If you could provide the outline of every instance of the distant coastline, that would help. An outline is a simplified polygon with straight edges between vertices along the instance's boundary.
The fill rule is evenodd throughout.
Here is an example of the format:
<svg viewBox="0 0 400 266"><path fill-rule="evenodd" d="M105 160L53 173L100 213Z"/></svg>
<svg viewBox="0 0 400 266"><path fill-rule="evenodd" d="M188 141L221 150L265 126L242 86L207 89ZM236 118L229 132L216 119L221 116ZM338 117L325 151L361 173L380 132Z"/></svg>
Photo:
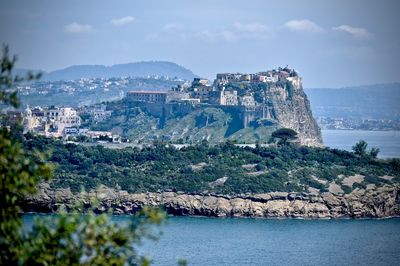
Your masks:
<svg viewBox="0 0 400 266"><path fill-rule="evenodd" d="M379 158L387 158L400 157L400 131L394 130L355 130L321 129L324 145L332 148L336 148L351 151L352 146L359 140L365 140L369 145L369 147L376 147L380 149Z"/></svg>

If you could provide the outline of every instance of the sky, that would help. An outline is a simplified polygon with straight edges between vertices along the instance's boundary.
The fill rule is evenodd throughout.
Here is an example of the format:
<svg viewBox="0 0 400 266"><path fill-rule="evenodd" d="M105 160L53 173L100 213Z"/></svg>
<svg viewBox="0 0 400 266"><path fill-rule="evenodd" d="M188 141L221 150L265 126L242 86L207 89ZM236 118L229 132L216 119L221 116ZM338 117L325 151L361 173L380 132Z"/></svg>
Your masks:
<svg viewBox="0 0 400 266"><path fill-rule="evenodd" d="M365 0L303 0L270 1L253 0L206 0L200 1L180 0L106 1L102 0L76 1L32 0L28 1L14 0L0 0L0 43L8 44L12 52L19 56L17 67L50 71L80 64L99 64L106 65L142 61L171 61L190 69L197 75L208 78L214 78L216 73L227 72L253 73L288 65L298 71L303 78L304 88L323 87L329 88L395 82L400 81L398 70L400 56L400 1L394 0L369 1Z"/></svg>

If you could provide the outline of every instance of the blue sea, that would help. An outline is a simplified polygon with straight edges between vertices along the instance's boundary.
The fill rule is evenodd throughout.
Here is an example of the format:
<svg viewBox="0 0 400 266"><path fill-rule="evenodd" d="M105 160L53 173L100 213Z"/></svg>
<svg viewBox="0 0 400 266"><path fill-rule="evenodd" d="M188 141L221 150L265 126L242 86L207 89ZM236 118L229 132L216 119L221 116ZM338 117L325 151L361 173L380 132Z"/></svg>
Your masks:
<svg viewBox="0 0 400 266"><path fill-rule="evenodd" d="M362 219L316 220L282 219L220 218L191 217L169 217L166 224L159 229L163 232L158 241L147 240L140 248L140 253L152 258L154 265L177 265L177 261L181 259L187 260L189 265L351 265L399 265L400 259L400 218L382 219ZM129 216L114 216L113 221L123 224ZM33 215L25 215L24 219L26 227L31 227Z"/></svg>
<svg viewBox="0 0 400 266"><path fill-rule="evenodd" d="M322 130L322 135L324 143L327 147L342 149L350 151L353 145L360 140L365 140L368 144L368 149L375 147L379 148L380 150L378 157L382 158L395 157L400 157L400 131L374 131L352 130Z"/></svg>

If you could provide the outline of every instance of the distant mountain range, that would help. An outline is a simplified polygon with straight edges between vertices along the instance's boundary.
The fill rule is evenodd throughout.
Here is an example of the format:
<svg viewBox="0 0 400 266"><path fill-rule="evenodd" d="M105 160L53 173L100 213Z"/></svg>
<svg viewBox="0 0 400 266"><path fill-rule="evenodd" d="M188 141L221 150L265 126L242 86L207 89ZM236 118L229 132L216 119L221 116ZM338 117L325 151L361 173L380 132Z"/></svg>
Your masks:
<svg viewBox="0 0 400 266"><path fill-rule="evenodd" d="M110 66L98 65L76 65L46 73L45 72L41 80L46 81L73 80L83 78L101 78L124 77L130 76L133 77L144 77L157 75L162 76L177 77L186 80L192 80L196 75L190 70L175 63L164 61L147 61L145 62L139 62L123 64L118 64ZM24 69L17 69L14 73L22 75L28 71Z"/></svg>
<svg viewBox="0 0 400 266"><path fill-rule="evenodd" d="M400 83L392 83L388 84L382 84L351 87L336 89L321 88L309 89L304 89L310 101L312 110L314 116L321 117L363 118L366 119L400 119Z"/></svg>

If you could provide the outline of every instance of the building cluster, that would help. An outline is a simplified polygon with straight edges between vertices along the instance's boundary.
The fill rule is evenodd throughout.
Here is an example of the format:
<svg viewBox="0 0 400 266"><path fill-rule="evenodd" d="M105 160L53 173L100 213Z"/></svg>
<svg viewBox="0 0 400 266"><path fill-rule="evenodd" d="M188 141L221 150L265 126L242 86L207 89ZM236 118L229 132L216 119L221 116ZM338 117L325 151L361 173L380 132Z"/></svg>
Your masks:
<svg viewBox="0 0 400 266"><path fill-rule="evenodd" d="M23 101L28 103L33 106L42 105L47 102L56 105L62 105L85 106L97 103L102 101L117 100L123 98L126 92L134 88L140 88L144 90L150 90L156 87L160 89L168 89L172 86L185 82L178 78L172 78L165 76L149 76L147 77L128 77L106 78L83 78L75 80L43 81L39 81L31 83L22 83L17 86L18 93Z"/></svg>
<svg viewBox="0 0 400 266"><path fill-rule="evenodd" d="M296 77L298 77L298 73L293 69L291 69L287 66L284 68L280 68L267 71L263 72L259 72L254 74L230 73L217 74L216 79L214 83L217 87L223 86L231 82L262 82L266 83L267 82L274 83L280 80L284 80Z"/></svg>
<svg viewBox="0 0 400 266"><path fill-rule="evenodd" d="M29 132L48 137L61 138L65 140L74 140L79 139L82 141L97 141L120 142L122 141L120 136L109 131L94 131L82 125L82 120L81 116L87 116L88 120L95 123L102 121L111 116L111 111L107 111L104 104L100 104L84 108L76 109L69 107L58 107L52 106L43 108L39 107L30 108L29 106L23 111L13 110L9 110L6 117L9 122L7 123L22 122L24 133L28 133Z"/></svg>
<svg viewBox="0 0 400 266"><path fill-rule="evenodd" d="M272 84L284 81L289 81L295 85L301 80L295 70L287 67L253 74L229 73L217 74L216 78L212 84L206 79L195 77L192 83L181 83L168 91L129 91L125 94L127 99L134 102L147 105L149 111L160 116L164 116L177 108L184 113L190 111L193 105L202 104L214 106L237 106L243 120L244 128L257 118L274 118L264 92L256 96L255 91L251 89L238 91L238 86L254 83L268 83ZM31 108L27 107L24 111L8 111L8 120L21 120L25 131L50 137L63 138L64 140L77 139L88 141L104 141L121 142L120 136L107 131L91 131L88 126L105 120L111 117L111 111L107 110L105 104L96 104L76 109L69 107L58 107L52 106L43 108L39 107ZM47 83L36 83L35 87L28 85L19 91L26 96L33 92L45 94L55 86L67 93L73 93L79 90L95 90L100 87L105 91L109 88L129 86L133 82L140 82L130 78L121 78L119 79L83 79L75 81L68 81L61 84Z"/></svg>
<svg viewBox="0 0 400 266"><path fill-rule="evenodd" d="M59 137L63 135L65 129L72 128L78 128L81 124L81 119L76 110L72 108L68 107L54 107L44 108L36 107L32 109L28 106L23 113L23 124L25 132L34 132L48 136Z"/></svg>
<svg viewBox="0 0 400 266"><path fill-rule="evenodd" d="M371 130L382 130L386 131L391 130L400 130L400 119L393 120L389 119L367 119L347 117L346 118L340 117L341 118L335 117L317 117L317 122L322 129L326 130Z"/></svg>
<svg viewBox="0 0 400 266"><path fill-rule="evenodd" d="M119 89L131 86L139 86L144 85L145 81L153 80L154 81L167 81L180 82L184 81L181 79L164 76L153 75L142 78L134 77L106 78L83 78L75 80L46 81L40 81L29 84L22 84L17 87L19 95L25 96L36 95L49 95L62 93L74 95L80 93L86 93L92 91L102 91L106 92L112 90Z"/></svg>
<svg viewBox="0 0 400 266"><path fill-rule="evenodd" d="M166 92L146 91L129 91L131 92L127 92L127 98L131 100L136 102L155 103L166 103L167 98L167 94Z"/></svg>
<svg viewBox="0 0 400 266"><path fill-rule="evenodd" d="M107 110L106 109L106 105L104 104L96 104L88 107L80 108L79 111L82 114L86 114L89 118L90 121L96 122L100 122L105 120L111 116L112 112L113 111Z"/></svg>
<svg viewBox="0 0 400 266"><path fill-rule="evenodd" d="M195 78L191 84L178 85L167 92L145 91L131 91L127 93L127 98L135 102L160 103L176 103L183 102L227 106L236 106L255 107L264 103L255 100L253 91L248 91L243 95L239 95L237 90L231 88L227 89L228 83L276 83L280 81L289 81L295 84L300 81L298 74L295 70L286 67L253 74L229 73L217 74L216 78L211 85L207 79L199 78Z"/></svg>

